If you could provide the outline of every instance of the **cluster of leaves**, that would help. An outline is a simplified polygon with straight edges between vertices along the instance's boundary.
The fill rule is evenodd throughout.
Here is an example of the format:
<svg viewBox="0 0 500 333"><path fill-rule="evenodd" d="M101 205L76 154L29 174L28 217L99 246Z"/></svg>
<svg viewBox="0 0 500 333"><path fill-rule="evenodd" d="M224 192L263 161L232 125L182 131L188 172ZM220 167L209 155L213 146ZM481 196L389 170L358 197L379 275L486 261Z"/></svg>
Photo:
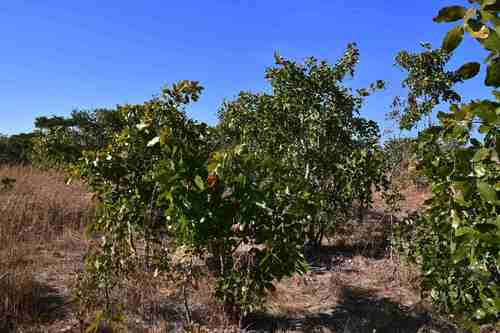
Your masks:
<svg viewBox="0 0 500 333"><path fill-rule="evenodd" d="M483 101L455 107L450 114L439 113L440 125L420 134L419 157L422 169L432 185L433 197L428 203L429 208L421 219L417 220L416 229L418 244L415 254L420 258L425 277L425 286L433 292L431 294L435 301L446 305L448 309L473 314L478 320L497 318L500 311L500 291L498 287L500 280L500 221L498 212L500 205L499 197L497 193L500 189L500 165L498 157L500 153L496 141L500 136L498 123L500 116L493 111L500 107L499 102L487 102ZM470 129L475 118L480 120L484 137L481 141L471 136Z"/></svg>
<svg viewBox="0 0 500 333"><path fill-rule="evenodd" d="M459 103L462 99L453 88L455 84L475 77L480 71L481 65L477 62L466 63L457 70L446 70L446 66L451 59L453 53L462 41L466 32L478 41L484 49L491 53L486 60L488 64L485 85L496 87L500 80L500 62L499 58L500 42L498 27L498 3L494 0L489 1L473 0L469 2L478 4L479 8L473 7L469 9L462 6L452 6L443 8L434 19L435 22L452 22L463 20L463 24L455 26L446 35L440 49L435 49L428 43L422 43L425 52L411 53L402 50L396 57L396 65L407 72L407 76L402 83L404 88L408 88L409 92L404 101L397 97L393 104L394 109L393 116L399 119L401 128L408 130L414 128L424 116L429 116L429 128L432 124L432 112L436 106L443 102L450 103Z"/></svg>
<svg viewBox="0 0 500 333"><path fill-rule="evenodd" d="M449 22L454 22L462 20L463 24L455 26L446 34L442 48L448 52L453 52L461 43L464 37L465 32L478 41L482 47L490 53L486 59L487 67L485 82L485 86L496 87L500 84L500 61L499 56L500 50L499 23L498 12L500 9L500 5L497 0L468 0L472 3L477 5L468 9L462 6L452 6L443 8L433 20L438 23ZM468 68L466 78L472 78L480 71L480 64L475 62L464 65L462 68Z"/></svg>
<svg viewBox="0 0 500 333"><path fill-rule="evenodd" d="M418 219L407 221L411 231L408 244L409 255L420 264L424 273L424 287L429 290L434 301L445 306L446 310L465 314L474 328L478 327L471 323L496 322L500 319L500 154L500 94L494 90L495 100L477 100L461 105L453 104L448 113L441 112L437 115L440 123L419 134L417 154L419 166L431 184L433 196L427 203L427 209ZM443 48L451 52L459 45L465 31L478 40L485 49L491 52L487 60L488 65L485 85L497 88L500 84L499 66L500 42L498 35L500 28L498 16L500 1L495 0L473 1L479 5L469 9L461 6L453 6L442 9L434 21L441 22L451 22L463 19L463 25L456 26L445 37ZM474 67L471 77L479 72L479 64L473 63L463 66Z"/></svg>
<svg viewBox="0 0 500 333"><path fill-rule="evenodd" d="M89 257L95 278L107 289L113 288L116 279L123 278L138 256L134 243L138 241L146 242L145 263L157 274L168 271L168 249L180 245L188 246L196 254L209 253L219 264L219 281L216 294L236 313L252 310L259 302L273 280L305 269L300 250L302 243L295 216L300 208L290 204L299 205L301 201L291 198L296 195L278 181L276 165L260 156L246 154L242 146L215 152L210 151L209 128L204 124L199 124L187 118L182 109L192 100L197 100L202 88L195 82L184 81L164 90L162 96L140 105L126 106L117 109L126 121L125 127L106 148L95 152L86 152L78 171L92 186L101 200L101 217L88 231L104 235L99 254ZM235 250L244 245L251 246L246 262L235 261Z"/></svg>
<svg viewBox="0 0 500 333"><path fill-rule="evenodd" d="M409 90L408 96L402 101L398 96L393 103L393 109L391 116L399 121L401 128L408 130L411 129L419 123L424 116L428 116L428 126L432 126L432 112L436 106L443 102L448 102L453 103L460 102L460 96L452 89L455 84L473 76L472 70L477 72L480 69L473 65L468 65L463 67L457 71L452 71L446 70L446 66L451 59L451 51L441 48L433 50L431 45L427 43L422 43L423 52L415 53L410 53L406 51L400 51L396 57L396 65L407 72L407 76L402 83L403 87Z"/></svg>
<svg viewBox="0 0 500 333"><path fill-rule="evenodd" d="M69 129L62 127L55 127L39 133L34 137L31 158L31 162L36 166L42 168L59 168L64 167L76 161L80 157L83 150L76 137L76 134Z"/></svg>

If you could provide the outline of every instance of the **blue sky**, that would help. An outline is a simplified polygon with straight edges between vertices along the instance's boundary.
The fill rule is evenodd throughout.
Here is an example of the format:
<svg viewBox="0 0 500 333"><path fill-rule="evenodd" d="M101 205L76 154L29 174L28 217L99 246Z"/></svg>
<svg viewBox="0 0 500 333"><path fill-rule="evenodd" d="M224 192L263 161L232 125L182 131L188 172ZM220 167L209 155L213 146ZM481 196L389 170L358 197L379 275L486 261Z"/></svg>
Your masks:
<svg viewBox="0 0 500 333"><path fill-rule="evenodd" d="M361 60L356 77L349 85L360 87L378 79L386 80L388 89L369 98L362 114L386 127L384 119L393 97L402 93L400 81L403 73L392 65L395 54L401 49L418 50L420 41L428 41L437 46L450 26L433 23L432 18L442 6L467 2L462 0L405 1L387 0L361 1L344 0L274 1L270 0L160 1L95 1L17 0L0 2L0 30L2 34L0 60L0 133L10 134L32 130L34 117L44 115L67 115L74 109L88 109L126 103L139 103L158 93L163 85L182 79L198 80L205 88L201 100L189 109L189 114L196 119L215 125L217 110L224 98L231 99L241 90L259 91L268 87L264 77L264 69L273 63L273 51L278 50L282 56L300 60L310 55L333 62L342 54L347 43L356 41L361 51ZM482 53L473 41L466 40L453 62L457 66L466 61L482 60ZM463 85L459 90L471 98L480 97L482 76Z"/></svg>

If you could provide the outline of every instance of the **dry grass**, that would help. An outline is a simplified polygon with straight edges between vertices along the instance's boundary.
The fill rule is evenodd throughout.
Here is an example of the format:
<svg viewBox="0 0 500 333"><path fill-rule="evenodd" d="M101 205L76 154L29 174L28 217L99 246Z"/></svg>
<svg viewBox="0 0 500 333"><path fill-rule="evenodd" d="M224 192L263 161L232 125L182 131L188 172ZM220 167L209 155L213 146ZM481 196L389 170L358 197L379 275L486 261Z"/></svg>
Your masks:
<svg viewBox="0 0 500 333"><path fill-rule="evenodd" d="M279 282L276 291L268 297L265 311L248 322L254 328L274 332L296 331L303 332L428 332L458 332L458 330L434 313L431 306L420 295L420 276L418 270L407 263L401 261L398 255L391 251L389 239L391 219L383 214L385 208L378 197L375 208L369 212L363 222L353 221L339 226L334 234L326 241L320 249L314 249L305 257L314 269L303 277L296 276ZM406 199L402 204L402 214L410 213L422 205L428 193L412 188L405 190Z"/></svg>
<svg viewBox="0 0 500 333"><path fill-rule="evenodd" d="M8 177L16 180L12 189L4 189L0 194L0 293L3 297L0 303L0 319L1 331L14 330L14 326L31 325L50 320L56 306L63 301L57 298L54 287L43 282L45 270L45 280L55 278L46 272L49 260L46 255L56 252L61 256L62 245L61 239L70 234L72 230L78 230L94 217L92 204L83 186L79 185L66 185L62 174L55 172L43 172L30 167L18 166L0 167L0 178Z"/></svg>

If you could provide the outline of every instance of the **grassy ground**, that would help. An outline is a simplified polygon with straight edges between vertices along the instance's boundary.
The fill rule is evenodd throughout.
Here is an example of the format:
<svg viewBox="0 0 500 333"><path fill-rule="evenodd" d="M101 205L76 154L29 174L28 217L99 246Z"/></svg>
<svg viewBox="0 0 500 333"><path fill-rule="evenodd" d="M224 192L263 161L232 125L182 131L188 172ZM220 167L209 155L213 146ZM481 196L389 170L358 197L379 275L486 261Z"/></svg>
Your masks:
<svg viewBox="0 0 500 333"><path fill-rule="evenodd" d="M458 332L452 326L432 314L431 308L421 299L418 287L418 273L389 251L390 220L385 216L379 198L375 209L371 211L363 223L355 222L344 226L318 250L307 254L313 270L304 277L293 277L279 282L276 292L268 296L265 310L249 318L243 323L248 330L273 331L338 332ZM81 237L84 226L95 217L92 198L81 184L66 185L63 176L55 172L43 172L27 167L2 167L0 171L0 178L7 176L16 179L13 189L0 190L0 308L0 332L81 332L93 314L92 309L79 309L73 296L78 274L83 268L84 256L91 242ZM143 332L163 332L178 331L185 321L183 301L177 284L161 279L153 280L139 270L116 295L125 305L128 322L114 331ZM189 300L193 320L196 324L193 331L207 331L198 327L215 328L234 328L212 297L212 279L208 271L204 277L190 285ZM403 209L409 212L419 207L427 194L408 188Z"/></svg>
<svg viewBox="0 0 500 333"><path fill-rule="evenodd" d="M66 186L63 176L55 172L43 172L27 167L0 167L0 178L8 177L16 180L12 189L2 188L0 194L0 292L2 298L0 305L0 332L13 331L15 326L25 331L31 328L46 325L58 320L63 312L70 311L71 305L68 298L70 281L81 261L85 248L80 236L80 229L93 219L93 207L84 188L79 185Z"/></svg>

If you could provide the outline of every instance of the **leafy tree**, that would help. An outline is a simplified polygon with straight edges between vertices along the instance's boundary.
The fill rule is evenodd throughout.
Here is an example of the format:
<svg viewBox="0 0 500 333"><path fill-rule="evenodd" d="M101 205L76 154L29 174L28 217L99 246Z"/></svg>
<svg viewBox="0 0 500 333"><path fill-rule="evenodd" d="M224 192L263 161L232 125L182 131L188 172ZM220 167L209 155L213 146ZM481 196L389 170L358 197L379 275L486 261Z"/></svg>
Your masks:
<svg viewBox="0 0 500 333"><path fill-rule="evenodd" d="M42 117L37 117L35 120L35 127L39 129L43 130L56 127L69 127L73 126L74 123L69 119L67 119L61 116L50 116L52 117L40 116Z"/></svg>
<svg viewBox="0 0 500 333"><path fill-rule="evenodd" d="M371 201L371 191L366 189L380 184L383 175L380 171L381 156L378 151L379 130L374 122L361 118L358 114L364 97L384 84L379 82L355 95L341 84L343 78L354 73L359 51L350 45L345 56L334 66L309 58L303 66L276 56L278 66L266 72L274 90L272 94L241 93L237 101L225 103L220 113L221 123L215 130L189 119L184 111L187 104L198 99L202 89L195 81L182 81L164 89L160 96L142 104L121 106L117 108L123 128L112 136L109 144L97 150L85 152L75 171L90 184L100 201L100 218L89 230L104 236L99 250L89 257L89 271L95 284L110 290L126 276L130 266L143 261L150 271L170 273L169 249L181 245L194 255L206 255L216 262L216 294L224 303L227 311L237 316L244 315L258 308L275 281L307 269L303 254L306 239L320 242L332 218L347 218L354 199L365 205ZM134 245L139 241L146 242L145 255L139 254Z"/></svg>
<svg viewBox="0 0 500 333"><path fill-rule="evenodd" d="M439 124L420 133L418 141L418 156L420 167L430 181L433 195L427 203L427 209L421 217L408 223L411 228L409 246L410 255L421 265L424 275L423 286L430 291L432 299L449 311L465 313L471 327L478 330L478 325L471 323L496 322L500 319L500 174L500 112L500 94L494 90L495 100L475 100L461 105L453 104L448 113L438 113ZM500 81L498 73L500 45L498 37L500 0L473 1L475 6L468 9L461 6L444 7L434 20L438 22L449 22L463 20L463 24L451 29L444 39L443 48L450 52L457 48L466 32L478 41L491 54L487 59L487 72L485 85L498 88ZM461 66L473 68L470 75L477 74L479 64Z"/></svg>
<svg viewBox="0 0 500 333"><path fill-rule="evenodd" d="M117 111L119 122L124 124L122 130L112 135L109 144L98 149L83 152L83 157L74 168L74 173L88 182L99 201L99 219L90 226L88 232L101 234L103 239L98 248L91 251L87 258L86 273L81 280L84 285L97 286L102 290L96 296L104 295L107 315L113 316L112 290L121 284L134 267L141 265L156 276L163 275L172 270L168 255L171 248L189 242L180 236L177 242L177 229L180 235L189 235L189 226L186 219L179 220L174 216L167 215L166 206L162 204L164 189L161 182L173 181L178 189L193 190L192 182L194 177L186 178L205 166L209 153L204 142L208 127L188 119L183 111L184 106L192 100L197 100L201 89L196 82L183 81L169 89L165 89L162 95L143 104L118 106ZM135 244L139 241L146 243L144 255L137 251ZM170 168L175 169L172 178L161 178ZM85 293L80 293L80 300L86 303L90 301Z"/></svg>
<svg viewBox="0 0 500 333"><path fill-rule="evenodd" d="M461 68L457 71L451 70L446 70L446 66L451 59L452 53L442 48L436 49L432 49L431 45L427 43L421 43L425 51L418 53L410 53L406 51L400 51L396 57L396 65L407 72L407 77L402 81L402 86L408 89L408 94L403 101L400 97L395 98L393 105L393 110L390 116L398 120L401 128L407 130L414 128L426 115L428 118L428 127L432 126L432 121L433 111L436 106L444 102L455 103L460 102L461 99L458 93L453 89L454 85L477 74L479 68L474 64L470 64Z"/></svg>
<svg viewBox="0 0 500 333"><path fill-rule="evenodd" d="M251 151L259 151L270 157L276 162L290 167L296 183L314 193L320 194L321 209L308 218L309 240L318 245L326 232L330 232L336 221L348 220L354 199L359 199L362 204L369 203L371 199L371 185L378 184L381 175L377 173L376 156L374 152L378 143L379 131L375 122L365 120L358 115L365 97L375 90L383 87L383 82L379 81L367 89L361 89L355 94L342 83L345 77L354 75L355 67L359 60L359 51L352 43L347 49L344 56L334 65L308 57L303 65L286 59L275 54L276 66L267 69L266 74L272 89L270 93L259 93L241 92L236 100L224 104L219 113L220 122L219 127L226 143L244 144Z"/></svg>

